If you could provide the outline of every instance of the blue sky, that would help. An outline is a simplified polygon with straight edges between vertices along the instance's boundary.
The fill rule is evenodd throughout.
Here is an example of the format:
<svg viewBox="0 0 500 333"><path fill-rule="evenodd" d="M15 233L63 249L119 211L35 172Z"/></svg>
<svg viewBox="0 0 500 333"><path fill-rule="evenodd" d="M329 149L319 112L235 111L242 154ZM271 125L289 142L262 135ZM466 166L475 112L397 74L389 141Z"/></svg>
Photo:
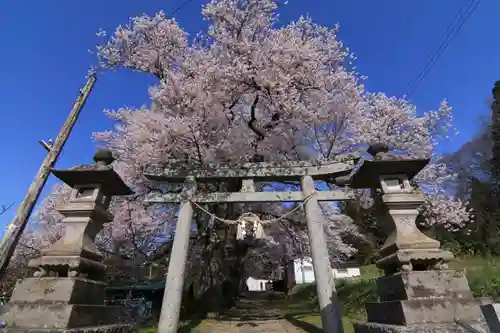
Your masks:
<svg viewBox="0 0 500 333"><path fill-rule="evenodd" d="M184 1L81 0L15 1L0 1L0 28L3 45L0 55L0 108L2 116L0 135L3 161L0 165L0 204L20 203L46 154L37 141L55 137L85 79L86 72L94 58L87 50L92 49L100 39L94 35L100 28L109 31L118 25L127 23L129 17L163 10L168 13ZM308 12L317 23L329 26L340 23L340 38L358 55L357 70L368 77L367 86L369 90L401 95L421 68L430 51L438 44L443 32L462 5L463 0L418 0L411 1L389 0L352 0L348 1L318 0L311 1L291 0L280 10L282 22L291 21ZM454 109L455 125L462 134L453 141L442 145L440 151L453 151L475 134L480 125L479 116L488 116L487 99L491 94L494 81L500 78L500 45L497 41L497 14L500 10L500 0L483 0L477 9L413 95L411 99L421 111L437 107L441 99L447 98ZM103 109L113 109L128 105L137 106L148 104L147 87L156 81L144 74L123 71L115 73L106 73L100 77L62 154L56 167L63 168L90 162L94 151L90 133L111 128L112 122L103 115ZM185 30L193 34L204 28L206 23L201 20L200 9L205 0L195 0L174 15ZM5 226L14 215L15 209L0 217L0 226ZM44 191L45 195L55 182L52 176Z"/></svg>

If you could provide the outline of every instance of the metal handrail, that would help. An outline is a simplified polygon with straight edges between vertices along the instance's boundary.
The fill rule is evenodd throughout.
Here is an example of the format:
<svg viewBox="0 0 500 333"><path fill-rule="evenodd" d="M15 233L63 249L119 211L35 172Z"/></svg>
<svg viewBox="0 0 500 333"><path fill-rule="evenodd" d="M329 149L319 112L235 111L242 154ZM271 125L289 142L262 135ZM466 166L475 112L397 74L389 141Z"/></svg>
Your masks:
<svg viewBox="0 0 500 333"><path fill-rule="evenodd" d="M476 329L469 324L463 321L458 318L454 318L455 323L459 325L459 326L463 328L470 333L485 333Z"/></svg>

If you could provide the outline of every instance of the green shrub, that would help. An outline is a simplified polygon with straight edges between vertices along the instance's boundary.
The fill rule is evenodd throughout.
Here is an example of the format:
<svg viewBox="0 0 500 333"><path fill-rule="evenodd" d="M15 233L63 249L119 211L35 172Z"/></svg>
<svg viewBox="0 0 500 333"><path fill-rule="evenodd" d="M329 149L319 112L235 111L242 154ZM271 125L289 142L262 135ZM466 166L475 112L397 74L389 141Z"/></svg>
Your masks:
<svg viewBox="0 0 500 333"><path fill-rule="evenodd" d="M337 281L337 292L342 308L343 315L359 315L365 313L365 304L368 302L376 302L378 299L376 292L376 288L375 279L346 279Z"/></svg>

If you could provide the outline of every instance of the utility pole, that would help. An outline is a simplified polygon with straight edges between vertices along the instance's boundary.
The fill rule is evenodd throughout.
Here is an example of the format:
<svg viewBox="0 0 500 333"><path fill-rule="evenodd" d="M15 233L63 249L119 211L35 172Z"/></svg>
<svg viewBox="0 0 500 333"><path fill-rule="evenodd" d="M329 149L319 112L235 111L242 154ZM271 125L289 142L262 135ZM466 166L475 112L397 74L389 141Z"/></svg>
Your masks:
<svg viewBox="0 0 500 333"><path fill-rule="evenodd" d="M5 233L0 243L0 278L2 278L29 219L35 205L50 174L77 120L81 110L87 99L93 87L96 80L95 74L90 74L86 83L75 101L69 114L62 126L53 144L49 145L42 141L40 142L48 152L35 178L29 188L26 195L17 210L16 215L7 228Z"/></svg>

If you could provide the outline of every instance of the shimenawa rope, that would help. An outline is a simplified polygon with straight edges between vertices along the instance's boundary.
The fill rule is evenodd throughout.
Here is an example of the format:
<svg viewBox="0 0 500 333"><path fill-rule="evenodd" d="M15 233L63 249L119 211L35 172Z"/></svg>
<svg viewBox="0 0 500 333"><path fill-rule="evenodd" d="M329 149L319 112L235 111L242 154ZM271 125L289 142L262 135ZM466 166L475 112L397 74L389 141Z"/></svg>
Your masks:
<svg viewBox="0 0 500 333"><path fill-rule="evenodd" d="M298 205L288 212L276 218L265 220L260 220L258 216L253 213L249 212L242 214L237 220L233 220L221 218L212 213L205 209L197 203L193 201L190 202L199 209L213 218L221 222L226 224L231 225L239 224L243 222L248 222L249 218L253 219L257 218L259 223L266 225L276 222L280 220L284 219L297 211L305 205L317 192L315 191L310 194Z"/></svg>

